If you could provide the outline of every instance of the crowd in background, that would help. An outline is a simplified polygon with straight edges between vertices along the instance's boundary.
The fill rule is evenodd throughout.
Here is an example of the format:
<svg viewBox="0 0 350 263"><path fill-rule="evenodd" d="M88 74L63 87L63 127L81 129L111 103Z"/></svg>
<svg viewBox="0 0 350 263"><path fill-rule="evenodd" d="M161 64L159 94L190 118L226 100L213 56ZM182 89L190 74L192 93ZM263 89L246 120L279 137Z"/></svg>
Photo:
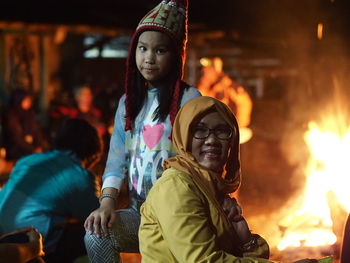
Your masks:
<svg viewBox="0 0 350 263"><path fill-rule="evenodd" d="M10 91L5 100L1 108L0 115L0 186L3 184L6 177L17 160L26 155L33 153L42 152L51 148L54 139L65 120L77 118L86 120L97 129L105 145L105 151L108 151L109 140L111 129L113 125L113 115L116 109L116 103L118 91L111 89L104 90L97 93L91 85L84 83L76 86L70 91L63 90L50 102L50 106L47 112L40 112L37 103L39 99L38 94L34 94L23 88L16 88ZM102 164L95 166L96 172L101 174ZM103 155L100 162L104 161Z"/></svg>

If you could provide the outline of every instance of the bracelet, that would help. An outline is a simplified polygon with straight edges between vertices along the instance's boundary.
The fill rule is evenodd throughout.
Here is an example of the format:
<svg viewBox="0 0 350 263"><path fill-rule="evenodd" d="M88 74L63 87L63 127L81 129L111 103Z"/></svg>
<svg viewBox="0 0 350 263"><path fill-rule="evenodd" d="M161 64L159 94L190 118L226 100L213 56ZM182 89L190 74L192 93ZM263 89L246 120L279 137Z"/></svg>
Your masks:
<svg viewBox="0 0 350 263"><path fill-rule="evenodd" d="M252 235L252 236L251 240L241 246L242 253L243 252L248 252L256 248L257 244L257 239L255 235Z"/></svg>
<svg viewBox="0 0 350 263"><path fill-rule="evenodd" d="M111 194L102 194L99 199L100 204L101 202L104 198L110 198L114 200L114 202L116 202L116 198Z"/></svg>

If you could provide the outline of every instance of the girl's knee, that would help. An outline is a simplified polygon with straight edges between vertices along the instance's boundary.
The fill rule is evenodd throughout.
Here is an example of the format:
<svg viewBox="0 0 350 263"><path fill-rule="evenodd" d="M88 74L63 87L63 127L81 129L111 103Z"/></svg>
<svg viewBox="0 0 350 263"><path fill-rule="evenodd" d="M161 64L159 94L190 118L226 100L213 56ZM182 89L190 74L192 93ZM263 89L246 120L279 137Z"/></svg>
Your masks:
<svg viewBox="0 0 350 263"><path fill-rule="evenodd" d="M88 245L91 246L95 244L101 243L102 242L106 242L106 238L102 237L100 238L98 237L94 234L92 234L88 232L86 232L84 238L85 245L88 246Z"/></svg>

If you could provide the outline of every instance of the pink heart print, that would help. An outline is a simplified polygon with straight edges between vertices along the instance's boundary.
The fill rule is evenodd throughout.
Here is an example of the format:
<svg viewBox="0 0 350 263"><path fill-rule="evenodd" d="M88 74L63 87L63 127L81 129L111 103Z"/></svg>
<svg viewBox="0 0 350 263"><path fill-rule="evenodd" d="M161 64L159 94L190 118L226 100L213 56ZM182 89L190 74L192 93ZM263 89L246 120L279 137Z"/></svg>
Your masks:
<svg viewBox="0 0 350 263"><path fill-rule="evenodd" d="M153 149L158 143L162 137L164 133L164 125L162 124L156 124L152 126L150 125L145 125L142 131L142 135L146 145L151 149Z"/></svg>

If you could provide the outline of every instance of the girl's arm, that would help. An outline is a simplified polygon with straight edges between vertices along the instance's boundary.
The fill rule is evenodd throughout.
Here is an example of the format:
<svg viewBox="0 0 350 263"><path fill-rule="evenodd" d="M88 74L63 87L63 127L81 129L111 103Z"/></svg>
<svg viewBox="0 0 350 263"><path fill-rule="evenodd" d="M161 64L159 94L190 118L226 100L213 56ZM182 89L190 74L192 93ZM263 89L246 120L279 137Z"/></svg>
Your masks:
<svg viewBox="0 0 350 263"><path fill-rule="evenodd" d="M115 215L114 211L117 204L117 199L125 177L127 169L127 161L128 157L125 148L125 133L124 129L125 125L125 95L120 99L114 122L114 126L113 133L111 137L109 151L106 165L103 177L103 183L101 192L102 192L100 200L100 207L90 214L85 221L84 226L89 233L99 236L103 235L108 236L108 229L112 226L115 221Z"/></svg>
<svg viewBox="0 0 350 263"><path fill-rule="evenodd" d="M125 125L125 95L120 99L114 122L114 126L112 135L110 140L110 144L106 166L104 171L103 178L102 192L106 193L108 192L104 192L104 188L114 188L119 192L121 188L125 178L127 169L127 161L128 157L125 148L125 133L124 129Z"/></svg>

